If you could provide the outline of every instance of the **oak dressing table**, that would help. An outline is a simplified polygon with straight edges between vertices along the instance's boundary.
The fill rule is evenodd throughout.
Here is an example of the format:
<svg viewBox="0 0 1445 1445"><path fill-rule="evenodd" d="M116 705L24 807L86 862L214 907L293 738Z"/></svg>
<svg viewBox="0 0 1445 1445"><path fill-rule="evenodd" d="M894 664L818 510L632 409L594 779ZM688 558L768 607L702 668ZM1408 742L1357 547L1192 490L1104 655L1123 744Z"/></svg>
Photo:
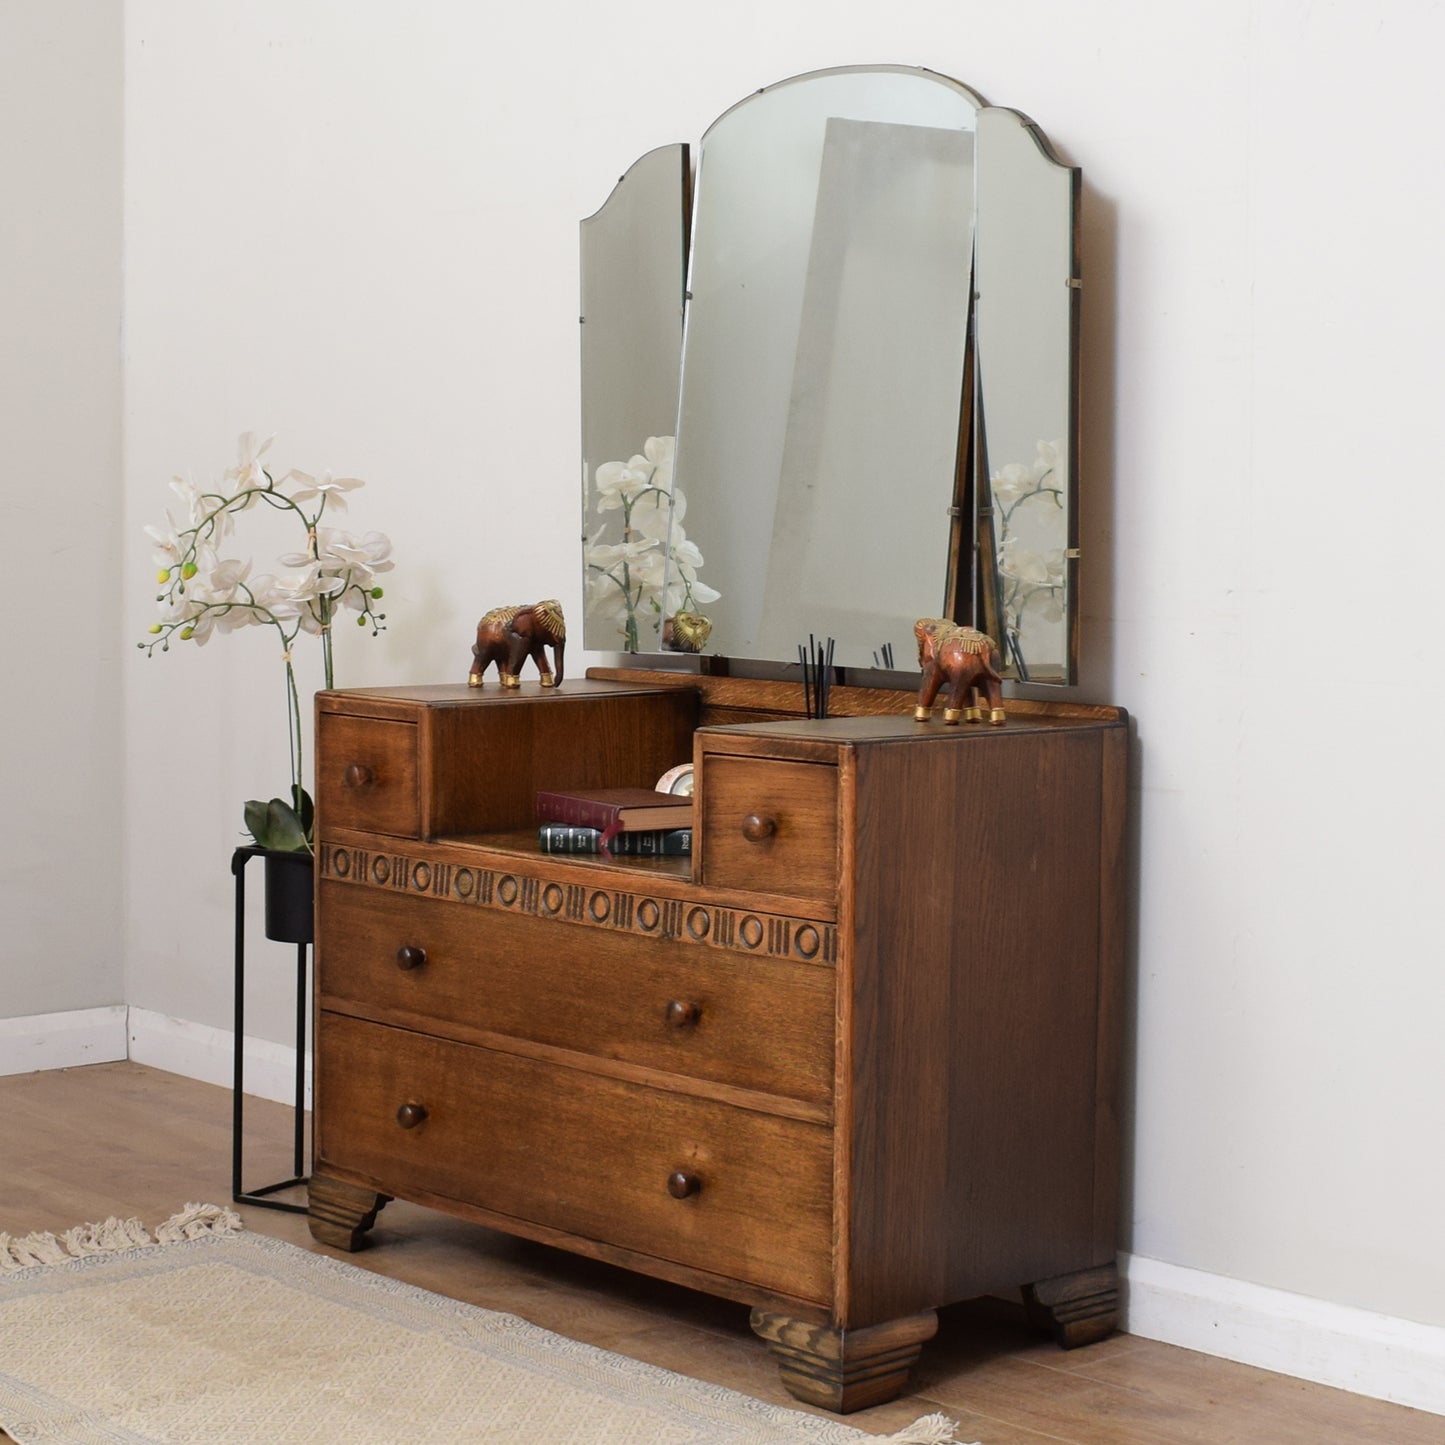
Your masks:
<svg viewBox="0 0 1445 1445"><path fill-rule="evenodd" d="M892 1399L948 1302L1022 1286L1032 1316L1070 1346L1107 1335L1117 1318L1118 1090L1127 721L1112 707L1013 700L1000 728L914 720L914 621L931 615L975 624L1000 642L1010 676L1067 685L1077 676L1078 171L1057 161L1034 123L933 72L889 66L819 72L755 92L707 130L694 168L687 145L650 151L582 228L585 647L708 646L724 658L683 671L599 669L557 688L444 685L320 693L317 702L317 1014L312 1232L328 1245L357 1249L386 1198L400 1198L747 1304L794 1395L840 1412ZM690 759L697 783L692 857L615 860L540 853L533 804L538 790L643 786ZM839 641L830 717L803 717L803 690L776 669L812 632Z"/></svg>
<svg viewBox="0 0 1445 1445"><path fill-rule="evenodd" d="M792 716L796 686L595 669L587 681L514 694L455 686L322 693L318 699L317 1082L310 1225L319 1241L355 1250L387 1197L397 1197L746 1303L795 1396L844 1412L894 1397L945 1303L1022 1284L1037 1315L1069 1345L1108 1334L1116 1321L1117 1087L1126 725L1115 709L1020 703L999 730L915 723L910 694L839 688L829 720ZM688 754L698 770L693 857L612 861L538 853L531 802L537 787L645 785Z"/></svg>

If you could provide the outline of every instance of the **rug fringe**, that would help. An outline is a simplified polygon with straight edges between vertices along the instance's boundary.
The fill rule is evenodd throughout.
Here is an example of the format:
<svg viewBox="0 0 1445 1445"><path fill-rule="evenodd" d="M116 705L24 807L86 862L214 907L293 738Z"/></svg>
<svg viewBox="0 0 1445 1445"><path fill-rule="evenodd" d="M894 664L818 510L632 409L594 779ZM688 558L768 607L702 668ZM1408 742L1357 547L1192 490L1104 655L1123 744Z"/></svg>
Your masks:
<svg viewBox="0 0 1445 1445"><path fill-rule="evenodd" d="M151 1237L136 1218L122 1220L111 1216L101 1224L87 1223L68 1230L60 1237L60 1241L71 1256L79 1258L104 1253L108 1253L151 1244Z"/></svg>
<svg viewBox="0 0 1445 1445"><path fill-rule="evenodd" d="M940 1412L919 1419L895 1434L879 1437L872 1445L949 1445L955 1438L956 1423Z"/></svg>
<svg viewBox="0 0 1445 1445"><path fill-rule="evenodd" d="M29 1268L67 1264L72 1259L178 1242L210 1234L229 1234L244 1228L241 1219L232 1209L206 1204L189 1204L157 1228L154 1240L137 1218L122 1219L112 1216L102 1222L81 1224L58 1236L50 1232L36 1232L18 1238L0 1231L0 1274Z"/></svg>
<svg viewBox="0 0 1445 1445"><path fill-rule="evenodd" d="M193 1239L209 1234L227 1234L239 1231L244 1227L239 1215L230 1208L208 1204L188 1203L184 1210L172 1216L157 1227L155 1238L157 1244L166 1244Z"/></svg>

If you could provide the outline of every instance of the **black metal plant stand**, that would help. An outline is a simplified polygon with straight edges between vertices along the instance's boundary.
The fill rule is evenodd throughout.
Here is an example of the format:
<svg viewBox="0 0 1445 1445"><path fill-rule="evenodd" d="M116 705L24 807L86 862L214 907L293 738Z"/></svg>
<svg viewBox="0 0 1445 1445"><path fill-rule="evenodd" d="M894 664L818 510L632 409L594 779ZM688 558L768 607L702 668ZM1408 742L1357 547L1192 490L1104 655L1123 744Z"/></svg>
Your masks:
<svg viewBox="0 0 1445 1445"><path fill-rule="evenodd" d="M232 1202L305 1215L308 1206L269 1198L280 1191L309 1183L305 1170L305 1051L308 996L307 981L309 939L286 938L296 943L296 1053L293 1178L248 1191L242 1188L243 1134L243 1066L245 987L245 867L252 857L264 856L265 850L255 846L241 846L234 850L231 866L235 882L234 1009L232 1151Z"/></svg>

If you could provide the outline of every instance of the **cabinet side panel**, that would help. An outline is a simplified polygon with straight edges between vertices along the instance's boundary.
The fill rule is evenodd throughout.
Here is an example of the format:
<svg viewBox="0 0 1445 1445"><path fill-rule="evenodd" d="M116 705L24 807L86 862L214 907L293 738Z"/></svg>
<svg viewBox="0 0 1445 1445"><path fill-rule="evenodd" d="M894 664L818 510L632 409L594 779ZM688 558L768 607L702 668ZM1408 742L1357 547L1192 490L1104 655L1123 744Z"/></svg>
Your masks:
<svg viewBox="0 0 1445 1445"><path fill-rule="evenodd" d="M1102 741L1100 873L1100 986L1098 1056L1096 1074L1095 1259L1099 1264L1113 1259L1118 1246L1122 1179L1121 1121L1122 1060L1124 1027L1124 980L1127 919L1126 894L1129 737L1126 721L1105 733Z"/></svg>
<svg viewBox="0 0 1445 1445"><path fill-rule="evenodd" d="M853 1003L850 1325L859 1327L986 1291L1058 1275L1093 1264L1096 1060L1099 992L1101 731L1049 735L966 732L910 745L859 750L855 876L856 930L843 975Z"/></svg>

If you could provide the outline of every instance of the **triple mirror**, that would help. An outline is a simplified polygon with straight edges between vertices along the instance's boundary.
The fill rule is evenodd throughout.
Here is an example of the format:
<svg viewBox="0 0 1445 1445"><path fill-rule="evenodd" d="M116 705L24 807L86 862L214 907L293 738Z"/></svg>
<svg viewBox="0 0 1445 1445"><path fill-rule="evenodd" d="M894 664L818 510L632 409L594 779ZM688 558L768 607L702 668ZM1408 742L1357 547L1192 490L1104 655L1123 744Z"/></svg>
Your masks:
<svg viewBox="0 0 1445 1445"><path fill-rule="evenodd" d="M624 175L601 210L581 224L585 647L604 651L700 653L755 663L792 663L810 638L834 640L834 665L853 670L915 668L914 621L943 616L980 627L999 641L1007 674L1028 682L1071 683L1075 666L1079 172L1056 161L1041 133L1019 112L989 106L965 86L928 70L882 67L813 72L756 92L724 114L703 136L694 165L684 144L649 152Z"/></svg>

